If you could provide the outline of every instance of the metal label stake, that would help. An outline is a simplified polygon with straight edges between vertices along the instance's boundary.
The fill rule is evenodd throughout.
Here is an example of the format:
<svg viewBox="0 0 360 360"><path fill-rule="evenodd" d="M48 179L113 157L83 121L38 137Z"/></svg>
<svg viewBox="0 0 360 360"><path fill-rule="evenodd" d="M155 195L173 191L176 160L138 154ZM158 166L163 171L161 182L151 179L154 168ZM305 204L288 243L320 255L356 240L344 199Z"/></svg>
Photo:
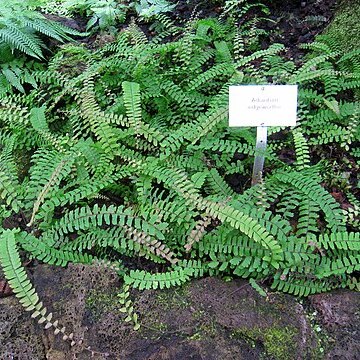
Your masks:
<svg viewBox="0 0 360 360"><path fill-rule="evenodd" d="M264 164L265 158L265 154L267 143L267 126L257 126L256 148L255 158L254 162L252 178L252 186L256 185L261 180Z"/></svg>

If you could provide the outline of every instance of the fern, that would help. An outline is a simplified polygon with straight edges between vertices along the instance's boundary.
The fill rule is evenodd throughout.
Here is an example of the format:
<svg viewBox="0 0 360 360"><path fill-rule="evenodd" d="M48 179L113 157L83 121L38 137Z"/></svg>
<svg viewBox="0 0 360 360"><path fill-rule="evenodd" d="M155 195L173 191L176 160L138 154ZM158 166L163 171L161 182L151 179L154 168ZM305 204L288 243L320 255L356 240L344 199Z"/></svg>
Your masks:
<svg viewBox="0 0 360 360"><path fill-rule="evenodd" d="M9 206L13 211L17 212L21 209L22 205L21 201L17 198L16 194L17 194L19 185L17 177L17 170L15 162L12 153L15 144L16 138L7 139L7 143L4 147L1 153L0 158L0 199L4 200L7 206Z"/></svg>
<svg viewBox="0 0 360 360"><path fill-rule="evenodd" d="M125 283L131 285L135 288L137 288L140 290L156 289L160 289L169 288L173 286L177 286L181 285L189 280L191 275L191 271L185 269L181 269L155 274L150 274L144 271L136 270L138 271L130 271L130 273L124 277Z"/></svg>
<svg viewBox="0 0 360 360"><path fill-rule="evenodd" d="M310 158L309 149L306 141L303 135L299 132L293 132L294 141L295 145L297 161L297 165L300 170L309 167Z"/></svg>
<svg viewBox="0 0 360 360"><path fill-rule="evenodd" d="M358 85L358 52L346 56L329 45L319 42L311 47L315 54L299 65L282 57L283 46L275 43L266 50L257 46L261 31L258 18L243 22L235 29L234 18L248 12L251 5L235 3L229 21L193 18L182 28L160 15L153 30L159 32L150 40L134 22L122 31L114 42L92 51L71 45L60 49L45 68L32 71L36 86L19 95L7 90L0 93L0 218L8 222L14 214L21 216L20 230L3 231L0 261L10 279L17 272L21 281L13 284L25 299L32 287L26 282L18 257L18 250L43 262L64 266L70 263L96 264L115 270L125 282L119 297L126 320L138 328L138 318L130 297L130 288L153 289L181 285L193 278L210 275L251 278L255 288L266 278L274 289L302 296L343 287L358 288L359 240L356 230L356 213L359 205L346 189L345 194L351 205L346 213L330 194L324 174L327 164L310 155L331 158L323 144L347 150L353 160L340 168L356 166L359 104L352 92ZM236 84L266 84L270 78L275 83L299 83L298 125L294 129L272 128L266 154L266 167L259 185L249 188L249 175L256 150L254 129L228 129L228 86ZM145 258L153 270L148 271L127 260L136 257ZM343 101L339 96L344 89L349 89L349 96ZM19 73L17 86L25 84ZM37 31L45 32L37 21ZM9 258L17 259L10 267ZM168 34L175 35L168 42Z"/></svg>
<svg viewBox="0 0 360 360"><path fill-rule="evenodd" d="M128 119L132 125L135 129L135 133L139 133L139 124L141 120L140 96L140 87L138 83L123 82L122 86L124 93L124 103L127 110L127 115Z"/></svg>
<svg viewBox="0 0 360 360"><path fill-rule="evenodd" d="M42 48L46 47L36 33L37 32L59 41L70 40L68 34L77 35L83 35L75 31L52 21L48 20L41 14L28 8L28 4L20 1L4 0L0 6L0 46L3 45L9 46L10 48L19 50L24 53L35 58L39 59L43 58Z"/></svg>
<svg viewBox="0 0 360 360"><path fill-rule="evenodd" d="M325 214L325 218L328 222L329 227L333 231L340 231L344 229L342 223L342 214L338 206L333 198L320 186L309 177L295 173L284 174L275 174L275 178L281 181L286 183L290 183L299 190L305 194L321 208Z"/></svg>
<svg viewBox="0 0 360 360"><path fill-rule="evenodd" d="M305 297L309 295L328 291L333 289L337 287L338 281L324 280L307 279L306 277L302 278L295 275L277 275L274 280L272 287L284 292L286 292L298 296Z"/></svg>
<svg viewBox="0 0 360 360"><path fill-rule="evenodd" d="M124 306L119 310L122 312L127 314L127 316L125 319L126 322L132 321L134 325L133 329L136 331L140 328L140 325L138 321L138 317L137 313L134 312L134 307L132 303L131 299L129 299L130 291L130 284L125 284L122 292L118 294L119 299L119 303Z"/></svg>
<svg viewBox="0 0 360 360"><path fill-rule="evenodd" d="M40 300L38 295L32 285L21 263L17 250L15 237L16 231L12 230L2 231L0 242L0 262L7 280L13 291L26 311L31 311L32 313L31 318L39 318L38 321L39 324L45 323L44 327L47 329L53 327L55 335L61 333L64 340L69 340L72 346L77 343L73 340L73 335L71 332L69 335L65 333L65 327L60 327L58 321L52 321L52 313L48 313L46 308Z"/></svg>

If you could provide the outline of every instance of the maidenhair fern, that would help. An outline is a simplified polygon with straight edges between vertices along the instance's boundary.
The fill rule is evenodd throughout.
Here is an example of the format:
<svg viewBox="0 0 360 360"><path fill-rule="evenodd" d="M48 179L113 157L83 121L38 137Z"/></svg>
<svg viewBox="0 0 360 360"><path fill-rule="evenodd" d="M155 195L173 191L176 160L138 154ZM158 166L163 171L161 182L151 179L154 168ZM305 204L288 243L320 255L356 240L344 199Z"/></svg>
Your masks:
<svg viewBox="0 0 360 360"><path fill-rule="evenodd" d="M37 319L39 324L44 324L45 329L54 328L54 335L61 333L64 340L69 340L72 346L77 343L73 340L73 333L67 334L65 327L59 325L58 320L52 321L52 313L49 313L40 300L38 295L32 285L21 263L16 244L16 236L18 232L15 230L5 230L0 235L0 262L7 280L15 295L19 300L25 310L31 312L31 317Z"/></svg>
<svg viewBox="0 0 360 360"><path fill-rule="evenodd" d="M173 42L166 42L162 33L149 40L135 23L121 32L115 42L94 51L70 48L61 51L51 60L47 69L34 72L37 88L24 95L0 95L0 191L2 220L19 213L22 219L19 229L2 231L0 262L11 285L26 305L37 309L49 324L51 319L44 313L20 263L17 250L21 248L30 256L44 262L64 266L69 262L98 263L116 270L126 283L118 299L127 318L138 329L138 319L128 294L131 288L145 289L168 288L205 275L223 275L266 280L272 288L302 296L343 287L357 288L359 263L359 235L355 233L356 219L344 211L323 185L322 173L326 165L310 157L310 150L320 151L323 144L346 147L358 158L354 142L358 133L356 126L359 105L354 97L339 101L338 92L359 87L355 53L348 57L330 48L326 53L306 60L299 66L281 57L283 45L275 44L266 49L247 52L243 29L236 29L234 21L220 22L215 19L192 20L182 32L163 17L157 19L168 31L179 34ZM251 189L249 180L255 149L255 135L252 129L228 129L228 86L235 84L264 84L270 79L275 83L299 83L299 125L291 130L273 129L266 154L267 164L261 183ZM152 265L153 271L127 266L121 261L135 256ZM26 157L28 168L19 170L18 153ZM65 65L67 60L82 70L68 69ZM284 161L282 150L291 153ZM355 212L359 206L352 200ZM313 49L327 48L318 44Z"/></svg>

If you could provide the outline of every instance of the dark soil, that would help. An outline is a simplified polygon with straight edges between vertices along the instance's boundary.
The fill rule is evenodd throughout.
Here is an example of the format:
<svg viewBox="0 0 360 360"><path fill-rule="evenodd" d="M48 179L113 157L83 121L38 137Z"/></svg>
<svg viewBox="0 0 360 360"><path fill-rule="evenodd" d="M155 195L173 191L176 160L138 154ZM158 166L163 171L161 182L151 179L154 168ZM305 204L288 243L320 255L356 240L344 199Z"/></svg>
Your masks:
<svg viewBox="0 0 360 360"><path fill-rule="evenodd" d="M337 0L308 0L310 1L279 0L271 1L269 0L265 2L268 6L271 12L270 19L274 21L273 23L269 22L267 30L274 32L270 37L270 43L278 42L284 44L288 49L287 56L297 59L304 54L298 47L300 44L312 42L318 34L322 32L332 19L336 8Z"/></svg>
<svg viewBox="0 0 360 360"><path fill-rule="evenodd" d="M312 42L318 34L322 32L332 19L336 8L337 0L310 0L306 1L282 0L265 0L261 1L254 1L255 4L261 2L269 8L270 14L267 18L271 21L263 21L262 28L268 32L268 36L263 38L262 48L266 48L273 43L283 43L287 48L287 57L297 59L305 53L297 46L301 44ZM202 0L193 0L191 1L180 1L175 11L171 16L176 20L185 21L198 13L201 18L206 17L218 17L221 12L221 7L216 5L216 1ZM263 16L259 7L254 7L248 14L246 20L253 18L255 16Z"/></svg>
<svg viewBox="0 0 360 360"><path fill-rule="evenodd" d="M267 17L269 21L263 20L262 27L269 34L263 38L262 47L266 48L273 43L283 43L288 49L286 55L290 58L296 59L300 58L305 53L297 47L299 44L312 42L318 34L322 32L332 19L338 0L310 0L306 1L282 0L265 0L261 1L254 1L255 4L261 2L269 8L271 14ZM186 1L174 1L177 5L174 12L169 14L172 19L179 25L183 24L192 17L197 16L201 18L210 17L218 17L222 11L221 2L205 0L190 0ZM49 19L57 21L76 30L85 32L87 20L79 17L72 19L64 18L54 15L46 15ZM83 43L85 43L92 47L101 45L101 38L105 37L107 41L112 41L114 37L107 35L98 36L96 34L84 39L78 39ZM256 16L264 16L259 7L255 7L248 13L246 21ZM153 34L149 24L140 21L139 25L150 39ZM119 25L119 30L127 26L127 22ZM129 20L136 15L134 14L129 14Z"/></svg>

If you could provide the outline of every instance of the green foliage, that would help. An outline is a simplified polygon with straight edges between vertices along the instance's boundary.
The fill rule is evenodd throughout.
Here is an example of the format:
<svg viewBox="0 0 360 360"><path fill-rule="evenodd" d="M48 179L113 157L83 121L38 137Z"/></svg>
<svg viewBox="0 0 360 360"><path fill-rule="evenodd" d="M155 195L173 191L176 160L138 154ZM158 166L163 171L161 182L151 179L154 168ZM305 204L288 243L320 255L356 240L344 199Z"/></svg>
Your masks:
<svg viewBox="0 0 360 360"><path fill-rule="evenodd" d="M141 0L135 1L103 0L65 0L61 7L69 13L76 14L89 18L87 25L87 30L96 30L116 32L116 25L120 23L124 23L129 12L135 11L139 17L145 20L148 20L161 14L171 11L175 8L176 4L171 4L165 0Z"/></svg>
<svg viewBox="0 0 360 360"><path fill-rule="evenodd" d="M0 262L7 280L13 291L26 311L31 311L31 318L39 318L37 323L41 324L45 323L44 327L47 329L54 327L54 335L61 333L64 340L69 340L72 346L77 343L73 340L73 333L65 334L66 328L59 326L58 320L52 321L52 313L48 313L47 309L39 299L39 297L27 276L26 272L22 266L16 245L16 236L18 236L18 231L14 230L6 230L1 233L0 238Z"/></svg>
<svg viewBox="0 0 360 360"><path fill-rule="evenodd" d="M2 0L0 6L0 49L1 53L10 48L11 50L15 49L37 59L43 59L42 49L46 48L44 43L37 33L39 33L62 42L65 40L71 40L70 35L82 35L71 29L53 21L48 20L41 14L33 10L34 6L38 4L38 1ZM14 79L9 82L14 84Z"/></svg>
<svg viewBox="0 0 360 360"><path fill-rule="evenodd" d="M2 50L0 62L0 93L3 95L10 92L18 91L25 94L25 87L30 85L32 87L37 87L36 81L32 73L32 70L41 68L40 64L34 61L30 61L24 56L15 57L10 48L2 47Z"/></svg>
<svg viewBox="0 0 360 360"><path fill-rule="evenodd" d="M303 169L307 167L309 167L310 157L309 150L305 137L298 131L294 131L293 134L295 149L296 151L297 165L299 169Z"/></svg>
<svg viewBox="0 0 360 360"><path fill-rule="evenodd" d="M120 311L126 314L125 322L127 322L132 321L134 325L133 329L136 331L140 328L140 324L138 321L138 316L136 312L134 312L134 307L132 302L130 298L130 285L126 284L123 288L122 292L118 294L119 302L122 306L123 305Z"/></svg>
<svg viewBox="0 0 360 360"><path fill-rule="evenodd" d="M358 53L345 55L321 42L313 43L314 55L298 66L280 57L284 47L279 44L255 51L247 51L242 38L247 31L235 28L234 20L220 22L215 19L191 20L182 31L163 16L158 18L158 29L163 29L150 40L134 23L120 33L115 41L95 51L72 47L61 50L49 63L47 69L32 72L38 87L23 95L0 94L0 187L2 221L11 214L21 214L23 220L16 230L4 230L2 236L7 239L0 243L11 247L0 259L8 278L18 273L21 281L13 284L24 298L32 291L23 277L24 272L19 261L9 264L9 258L18 256L17 246L41 261L64 266L69 262L91 263L104 261L104 265L115 269L124 280L124 292L118 296L127 319L138 329L137 317L129 297L129 287L141 289L169 288L205 275L221 275L253 278L252 285L260 291L257 280L268 280L273 288L300 296L342 287L357 288L357 271L360 266L359 237L352 227L354 223L322 184L325 165L310 158L310 147L320 150L325 143L355 151L356 121L360 104L350 95L345 101L337 97L345 88L350 92L359 87ZM228 86L235 84L266 84L270 78L276 84L299 84L299 125L285 132L281 129L271 129L272 135L280 135L281 140L272 140L266 153L268 168L261 183L251 188L234 189L227 180L235 174L250 177L255 136L251 129L229 129L228 124ZM295 149L294 164L282 160L277 151L291 147ZM29 159L24 173L19 174L16 154L20 152L26 153ZM137 256L152 267L126 266L124 260ZM164 41L164 33L178 33L173 41Z"/></svg>
<svg viewBox="0 0 360 360"><path fill-rule="evenodd" d="M224 8L223 12L221 16L223 17L226 15L237 16L235 17L242 18L248 11L248 10L254 7L260 7L263 12L268 15L269 13L269 9L263 4L259 2L251 3L247 3L250 1L246 0L225 0L224 3Z"/></svg>
<svg viewBox="0 0 360 360"><path fill-rule="evenodd" d="M175 8L176 4L170 4L168 1L164 0L139 0L139 1L135 3L134 7L136 11L141 18L148 19L159 14L172 11Z"/></svg>
<svg viewBox="0 0 360 360"><path fill-rule="evenodd" d="M97 28L97 27L101 30L110 29L114 30L114 26L117 22L121 23L125 21L127 6L118 1L114 0L66 0L61 8L66 8L68 12L73 13L77 13L81 15L89 18L87 25L87 30L88 30L94 27Z"/></svg>

